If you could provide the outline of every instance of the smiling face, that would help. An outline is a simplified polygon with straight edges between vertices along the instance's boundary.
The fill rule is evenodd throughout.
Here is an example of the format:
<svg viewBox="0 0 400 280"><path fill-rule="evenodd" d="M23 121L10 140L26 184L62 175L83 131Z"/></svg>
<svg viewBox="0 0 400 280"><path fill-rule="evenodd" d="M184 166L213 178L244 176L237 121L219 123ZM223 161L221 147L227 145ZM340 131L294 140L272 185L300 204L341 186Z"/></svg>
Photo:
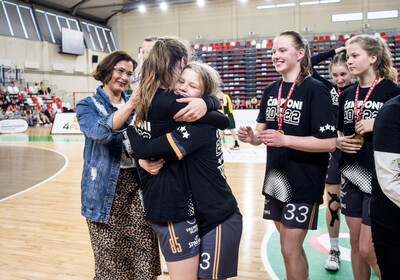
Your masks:
<svg viewBox="0 0 400 280"><path fill-rule="evenodd" d="M133 65L131 61L126 61L122 60L124 61L119 61L115 66L113 70L112 75L110 80L103 88L106 93L114 95L120 95L123 90L126 89L130 82L131 77L126 73L133 73Z"/></svg>
<svg viewBox="0 0 400 280"><path fill-rule="evenodd" d="M359 43L353 43L347 46L347 64L350 71L353 76L357 77L364 76L364 75L372 70L373 72L373 64L375 63L376 59L376 55L368 55L368 53L363 49Z"/></svg>
<svg viewBox="0 0 400 280"><path fill-rule="evenodd" d="M290 72L294 71L298 71L300 67L299 63L304 55L304 53L296 50L293 44L291 36L278 36L274 41L272 49L272 61L276 69L276 71L284 75Z"/></svg>
<svg viewBox="0 0 400 280"><path fill-rule="evenodd" d="M331 67L331 76L332 80L338 87L342 88L350 85L351 83L351 75L346 65L341 64L337 63L339 64L333 64Z"/></svg>
<svg viewBox="0 0 400 280"><path fill-rule="evenodd" d="M182 73L175 85L174 89L175 93L181 95L185 97L200 97L203 95L202 90L202 86L200 82L199 74L192 70L192 69L186 68Z"/></svg>

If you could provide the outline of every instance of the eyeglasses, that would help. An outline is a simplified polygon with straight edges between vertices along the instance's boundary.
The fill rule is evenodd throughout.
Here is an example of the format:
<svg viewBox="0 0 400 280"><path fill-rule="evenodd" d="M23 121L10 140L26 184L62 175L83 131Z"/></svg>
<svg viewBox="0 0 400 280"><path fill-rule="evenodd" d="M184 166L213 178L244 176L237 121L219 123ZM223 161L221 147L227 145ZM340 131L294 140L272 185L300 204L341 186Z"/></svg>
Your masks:
<svg viewBox="0 0 400 280"><path fill-rule="evenodd" d="M129 79L131 83L132 82L134 78L134 72L128 71L127 71L123 68L122 67L118 67L114 66L114 68L118 73L121 76L126 75L128 79Z"/></svg>

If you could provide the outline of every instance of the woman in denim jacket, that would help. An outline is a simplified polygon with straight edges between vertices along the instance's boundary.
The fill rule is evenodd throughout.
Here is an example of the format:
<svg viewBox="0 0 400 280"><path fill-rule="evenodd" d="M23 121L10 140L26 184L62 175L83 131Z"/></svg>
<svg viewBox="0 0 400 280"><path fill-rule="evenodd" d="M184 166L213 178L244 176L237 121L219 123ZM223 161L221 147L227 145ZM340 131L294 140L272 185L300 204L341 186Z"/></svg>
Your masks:
<svg viewBox="0 0 400 280"><path fill-rule="evenodd" d="M124 136L126 128L132 119L134 106L134 94L128 99L122 91L132 82L133 72L137 65L136 61L124 51L116 51L111 53L101 61L92 75L97 80L102 82L103 86L98 87L95 95L87 97L79 102L76 107L77 117L81 130L85 134L84 164L81 185L82 214L87 220L95 262L95 279L120 279L153 280L161 273L160 266L158 243L155 233L143 216L143 211L139 194L139 179L135 163L131 156L132 152ZM154 161L153 165L160 164Z"/></svg>

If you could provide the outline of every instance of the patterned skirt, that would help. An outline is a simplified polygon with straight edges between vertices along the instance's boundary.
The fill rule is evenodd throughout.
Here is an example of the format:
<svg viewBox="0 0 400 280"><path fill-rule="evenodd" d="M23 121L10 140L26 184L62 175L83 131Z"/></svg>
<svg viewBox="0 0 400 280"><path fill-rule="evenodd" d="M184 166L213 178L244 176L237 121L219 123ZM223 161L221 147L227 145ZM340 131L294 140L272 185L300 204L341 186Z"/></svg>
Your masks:
<svg viewBox="0 0 400 280"><path fill-rule="evenodd" d="M95 280L115 279L134 280L153 280L156 276L161 274L159 251L158 242L156 235L148 222L144 220L143 214L143 210L139 193L139 179L136 168L121 169L118 179L110 214L108 224L87 220L95 262Z"/></svg>

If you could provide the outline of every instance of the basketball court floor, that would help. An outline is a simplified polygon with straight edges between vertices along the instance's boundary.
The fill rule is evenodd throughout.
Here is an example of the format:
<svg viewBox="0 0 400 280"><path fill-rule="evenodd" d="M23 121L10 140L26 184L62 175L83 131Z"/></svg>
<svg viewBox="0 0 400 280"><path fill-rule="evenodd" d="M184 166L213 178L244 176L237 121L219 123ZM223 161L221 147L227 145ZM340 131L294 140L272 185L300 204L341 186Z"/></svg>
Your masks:
<svg viewBox="0 0 400 280"><path fill-rule="evenodd" d="M0 279L60 279L73 280L93 278L93 258L86 221L80 214L80 185L84 139L82 135L50 135L50 127L34 127L22 134L0 134ZM265 168L265 147L255 147L243 144L238 152L227 149L232 145L232 137L228 136L224 145L225 171L229 183L238 201L244 223L239 262L239 274L235 280L285 279L285 274L283 262L280 252L279 236L272 222L262 220L263 202L261 191ZM342 254L341 269L337 272L328 272L323 267L329 248L329 244L324 215L325 208L320 208L318 230L309 232L304 243L310 266L310 279L353 279L351 270L349 237L347 227L342 216L340 242ZM169 279L168 274L164 274L158 278L164 280ZM374 274L371 279L378 279Z"/></svg>

